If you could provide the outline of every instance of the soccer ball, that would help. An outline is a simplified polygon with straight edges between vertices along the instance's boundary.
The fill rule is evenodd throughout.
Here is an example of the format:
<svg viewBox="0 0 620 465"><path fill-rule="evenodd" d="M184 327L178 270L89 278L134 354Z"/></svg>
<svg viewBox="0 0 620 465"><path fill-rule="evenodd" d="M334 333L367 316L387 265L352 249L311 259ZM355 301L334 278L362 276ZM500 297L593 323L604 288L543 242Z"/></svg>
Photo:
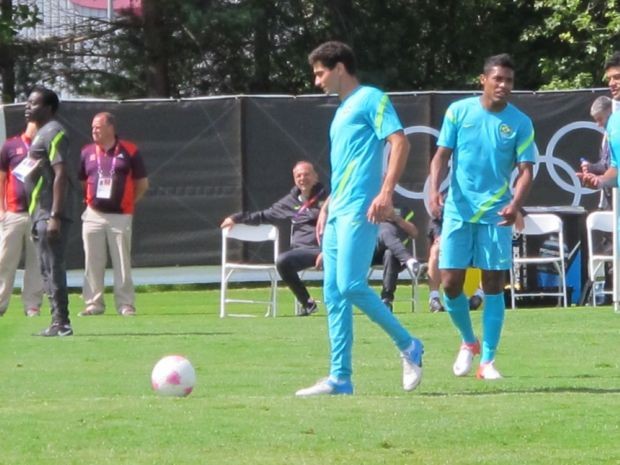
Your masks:
<svg viewBox="0 0 620 465"><path fill-rule="evenodd" d="M152 370L151 379L152 388L159 394L165 396L174 396L181 397L189 395L192 391L195 384L196 378L195 371L189 360L182 356L178 355L169 355L158 361Z"/></svg>

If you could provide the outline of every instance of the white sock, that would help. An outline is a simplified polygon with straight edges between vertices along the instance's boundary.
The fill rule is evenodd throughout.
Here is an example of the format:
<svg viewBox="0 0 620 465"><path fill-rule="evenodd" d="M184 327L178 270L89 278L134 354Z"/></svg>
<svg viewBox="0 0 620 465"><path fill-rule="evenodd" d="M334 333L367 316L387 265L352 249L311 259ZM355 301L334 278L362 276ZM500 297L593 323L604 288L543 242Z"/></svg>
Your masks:
<svg viewBox="0 0 620 465"><path fill-rule="evenodd" d="M429 297L429 301L435 298L439 299L440 297L439 291L437 290L432 290L434 291L430 291Z"/></svg>

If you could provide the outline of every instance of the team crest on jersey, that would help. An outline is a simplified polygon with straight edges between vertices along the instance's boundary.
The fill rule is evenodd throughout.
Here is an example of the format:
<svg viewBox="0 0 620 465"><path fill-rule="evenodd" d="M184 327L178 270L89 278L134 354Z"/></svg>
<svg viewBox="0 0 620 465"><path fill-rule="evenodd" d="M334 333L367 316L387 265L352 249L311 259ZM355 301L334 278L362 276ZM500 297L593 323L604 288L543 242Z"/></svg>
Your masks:
<svg viewBox="0 0 620 465"><path fill-rule="evenodd" d="M500 133L502 137L508 137L511 135L513 131L511 127L504 123L500 125L499 130Z"/></svg>
<svg viewBox="0 0 620 465"><path fill-rule="evenodd" d="M23 155L24 153L24 152L23 148L19 147L16 150L16 154L19 155Z"/></svg>
<svg viewBox="0 0 620 465"><path fill-rule="evenodd" d="M89 156L89 161L91 161L91 162L96 160L96 155L95 153L91 153Z"/></svg>

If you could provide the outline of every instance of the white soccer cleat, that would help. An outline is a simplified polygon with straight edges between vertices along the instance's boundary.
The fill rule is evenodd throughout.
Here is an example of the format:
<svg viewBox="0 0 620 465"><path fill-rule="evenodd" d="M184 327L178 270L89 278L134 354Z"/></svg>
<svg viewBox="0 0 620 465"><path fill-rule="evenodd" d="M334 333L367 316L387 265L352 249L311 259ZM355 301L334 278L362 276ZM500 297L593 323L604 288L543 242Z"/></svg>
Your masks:
<svg viewBox="0 0 620 465"><path fill-rule="evenodd" d="M491 380L495 380L502 379L502 376L494 366L494 361L490 361L492 362L481 364L478 368L476 376L478 379Z"/></svg>
<svg viewBox="0 0 620 465"><path fill-rule="evenodd" d="M298 397L305 397L323 395L351 395L353 392L353 386L350 381L336 382L333 381L329 378L323 378L317 382L317 383L310 387L298 390L295 394Z"/></svg>
<svg viewBox="0 0 620 465"><path fill-rule="evenodd" d="M424 351L423 345L421 341L414 338L409 348L402 352L401 355L403 366L403 389L406 391L412 391L419 385L422 379L422 375L423 371L422 366L422 358Z"/></svg>
<svg viewBox="0 0 620 465"><path fill-rule="evenodd" d="M480 346L479 341L474 342L476 343L470 344L466 343L462 343L456 359L453 365L453 373L459 377L466 376L471 370L472 367L474 356L480 353Z"/></svg>

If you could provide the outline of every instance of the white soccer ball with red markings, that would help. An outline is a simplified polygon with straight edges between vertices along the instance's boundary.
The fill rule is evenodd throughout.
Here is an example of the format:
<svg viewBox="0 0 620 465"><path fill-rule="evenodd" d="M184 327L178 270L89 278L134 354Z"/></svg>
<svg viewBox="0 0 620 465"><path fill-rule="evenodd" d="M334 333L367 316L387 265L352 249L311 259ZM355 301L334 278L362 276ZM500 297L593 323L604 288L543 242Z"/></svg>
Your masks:
<svg viewBox="0 0 620 465"><path fill-rule="evenodd" d="M174 396L181 397L189 395L192 391L196 380L195 370L189 360L182 356L178 355L171 355L161 358L154 367L151 376L152 388L159 394L165 396Z"/></svg>

